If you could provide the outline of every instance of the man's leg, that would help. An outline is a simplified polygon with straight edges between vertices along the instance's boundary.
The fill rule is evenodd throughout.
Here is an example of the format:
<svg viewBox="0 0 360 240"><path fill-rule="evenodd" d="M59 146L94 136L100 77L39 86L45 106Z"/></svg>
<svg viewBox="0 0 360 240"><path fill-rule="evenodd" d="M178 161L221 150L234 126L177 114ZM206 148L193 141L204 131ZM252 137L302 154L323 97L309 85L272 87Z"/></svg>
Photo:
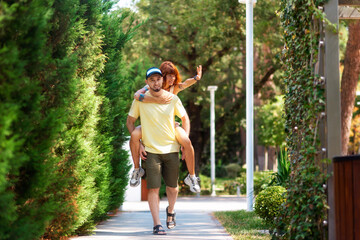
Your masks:
<svg viewBox="0 0 360 240"><path fill-rule="evenodd" d="M159 216L159 188L151 188L153 189L148 189L148 202L149 206L152 216L154 224L154 226L159 225L161 225L161 222Z"/></svg>
<svg viewBox="0 0 360 240"><path fill-rule="evenodd" d="M159 214L159 205L160 201L159 194L159 190L161 186L161 172L162 168L159 154L147 153L147 159L146 163L147 173L148 200L149 207L152 215L154 227L153 234L162 235L166 234L166 233L161 225Z"/></svg>
<svg viewBox="0 0 360 240"><path fill-rule="evenodd" d="M178 193L178 187L179 167L179 163L180 163L178 151L174 153L164 154L163 157L163 169L162 173L166 186L166 191L168 200L168 204L169 204L166 210L167 214L167 226L170 230L176 226L175 215L174 207L177 199Z"/></svg>
<svg viewBox="0 0 360 240"><path fill-rule="evenodd" d="M174 188L172 187L168 187L167 185L166 190L169 205L168 208L168 212L170 213L174 213L174 207L177 199L178 193L178 187ZM169 217L167 221L171 221L171 220Z"/></svg>

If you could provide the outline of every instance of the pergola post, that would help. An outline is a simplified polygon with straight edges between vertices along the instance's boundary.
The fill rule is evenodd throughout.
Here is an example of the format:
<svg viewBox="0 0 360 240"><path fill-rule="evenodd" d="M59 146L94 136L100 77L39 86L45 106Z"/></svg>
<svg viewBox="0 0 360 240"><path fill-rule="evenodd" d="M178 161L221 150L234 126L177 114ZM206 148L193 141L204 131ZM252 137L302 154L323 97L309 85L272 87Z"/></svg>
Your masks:
<svg viewBox="0 0 360 240"><path fill-rule="evenodd" d="M341 124L340 83L339 60L339 41L338 34L333 32L329 28L325 28L325 55L324 64L326 87L326 139L327 145L326 149L327 153L327 158L333 159L333 157L341 155ZM334 181L333 175L328 180L327 188L328 190L328 203L330 208L328 214L328 240L336 240L335 213L335 204ZM329 21L338 27L339 19L338 4L338 0L329 0L324 6L325 14ZM333 164L331 163L328 168L328 172L333 172Z"/></svg>

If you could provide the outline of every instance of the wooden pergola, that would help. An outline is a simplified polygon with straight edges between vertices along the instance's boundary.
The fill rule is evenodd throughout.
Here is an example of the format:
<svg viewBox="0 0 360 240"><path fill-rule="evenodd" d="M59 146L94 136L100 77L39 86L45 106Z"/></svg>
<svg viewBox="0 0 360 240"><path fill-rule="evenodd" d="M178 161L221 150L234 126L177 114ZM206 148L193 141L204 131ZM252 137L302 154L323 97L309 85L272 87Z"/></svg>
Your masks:
<svg viewBox="0 0 360 240"><path fill-rule="evenodd" d="M334 33L330 29L325 27L324 33L320 36L319 51L319 67L318 72L325 82L326 96L326 111L324 120L320 131L324 133L321 140L323 149L326 153L326 158L332 159L337 156L341 156L341 135L340 82L339 59L339 39L338 34ZM360 19L360 13L356 7L356 6L360 6L360 0L330 0L325 4L324 9L326 16L330 21L338 27L339 19ZM340 239L336 234L336 214L335 210L336 204L335 199L335 189L334 178L332 175L327 183L328 193L328 201L330 208L328 216L328 221L323 223L328 225L328 229L329 233L328 238L330 240ZM330 164L328 167L328 171L332 173L334 164Z"/></svg>

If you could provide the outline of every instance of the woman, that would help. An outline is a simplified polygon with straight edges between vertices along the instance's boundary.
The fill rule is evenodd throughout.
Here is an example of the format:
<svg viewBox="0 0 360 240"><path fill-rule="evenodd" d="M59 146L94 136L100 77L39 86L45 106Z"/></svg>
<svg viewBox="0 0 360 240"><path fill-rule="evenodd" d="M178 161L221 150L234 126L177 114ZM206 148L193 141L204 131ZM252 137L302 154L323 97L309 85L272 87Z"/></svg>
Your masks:
<svg viewBox="0 0 360 240"><path fill-rule="evenodd" d="M176 95L181 91L191 86L201 79L202 73L202 67L201 65L197 67L197 75L182 82L179 72L175 65L171 61L166 61L161 64L160 69L163 75L163 84L162 88ZM180 143L182 152L182 159L185 159L189 174L183 181L190 187L191 192L200 192L200 188L197 177L195 175L195 169L194 150L191 141L183 128L176 121L175 126L176 140ZM172 99L172 97L164 98L157 98L144 94L148 90L148 86L145 87L137 91L133 97L137 100L146 103L157 103L164 104L169 103ZM130 186L137 186L140 182L140 177L145 173L141 168L135 168L130 181ZM132 141L140 141L141 137L141 126L138 126L131 134ZM142 144L140 144L140 155L142 159L146 159L146 153Z"/></svg>

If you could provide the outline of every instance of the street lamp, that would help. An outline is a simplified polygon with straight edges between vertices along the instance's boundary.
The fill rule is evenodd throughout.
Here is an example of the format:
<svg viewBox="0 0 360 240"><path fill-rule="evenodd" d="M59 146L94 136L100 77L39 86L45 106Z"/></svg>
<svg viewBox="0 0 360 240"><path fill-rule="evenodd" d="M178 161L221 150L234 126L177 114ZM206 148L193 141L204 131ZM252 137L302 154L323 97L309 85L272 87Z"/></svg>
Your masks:
<svg viewBox="0 0 360 240"><path fill-rule="evenodd" d="M207 90L210 91L211 105L210 110L211 108L210 115L210 131L211 151L211 185L212 191L211 196L216 196L215 189L215 91L216 91L218 87L216 86L208 86Z"/></svg>
<svg viewBox="0 0 360 240"><path fill-rule="evenodd" d="M247 192L247 211L253 211L253 181L254 159L254 125L253 96L253 7L257 0L239 0L240 3L246 3L246 154Z"/></svg>

